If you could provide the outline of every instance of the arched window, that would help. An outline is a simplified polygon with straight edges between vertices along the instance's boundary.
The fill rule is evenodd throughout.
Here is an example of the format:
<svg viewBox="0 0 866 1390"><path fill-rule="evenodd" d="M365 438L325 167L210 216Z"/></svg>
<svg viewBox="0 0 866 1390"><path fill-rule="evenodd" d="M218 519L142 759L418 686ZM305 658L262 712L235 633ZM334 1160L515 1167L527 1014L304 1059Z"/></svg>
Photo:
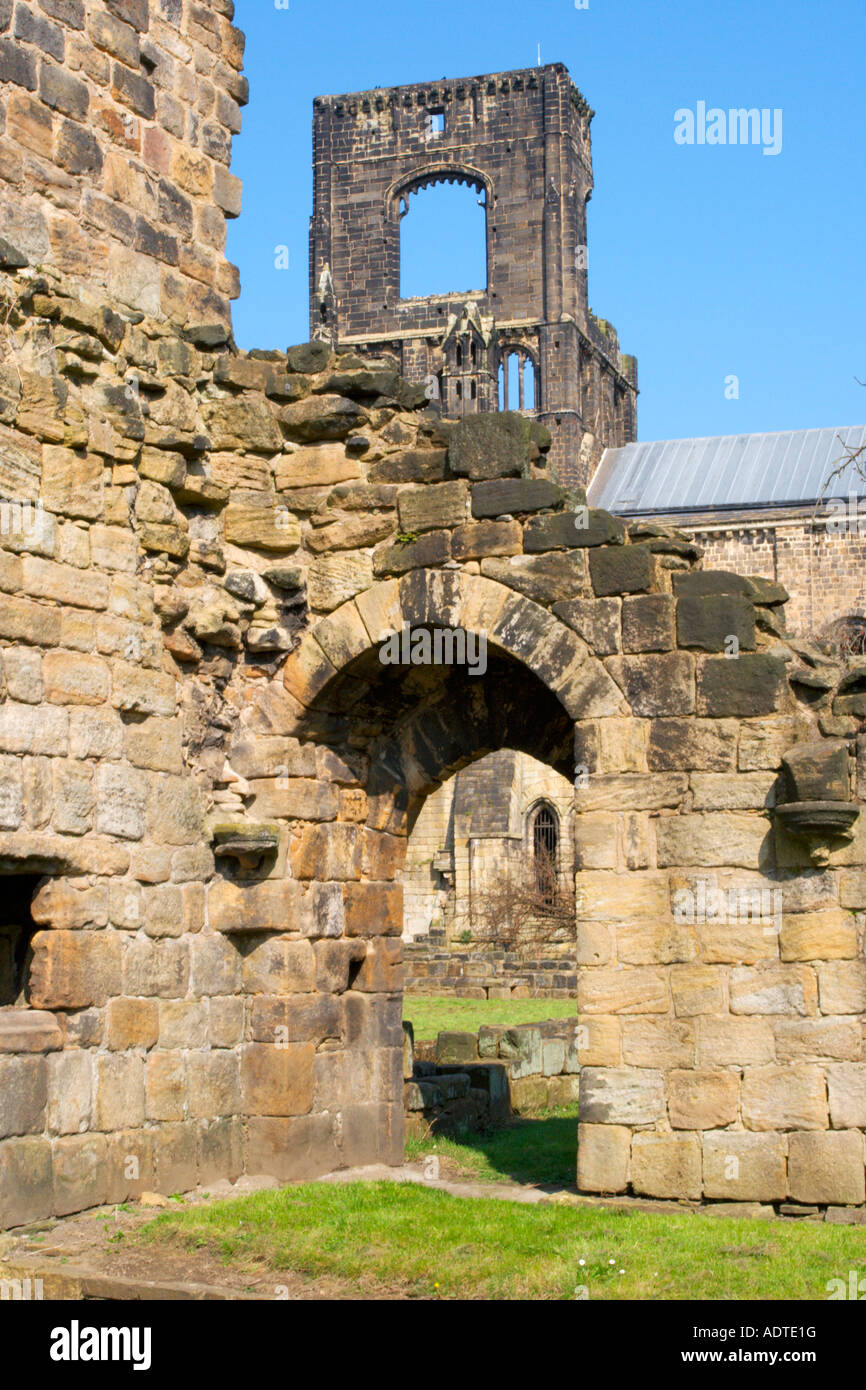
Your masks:
<svg viewBox="0 0 866 1390"><path fill-rule="evenodd" d="M499 410L535 410L538 406L535 364L527 351L514 348L505 349L500 365L498 381L499 389Z"/></svg>
<svg viewBox="0 0 866 1390"><path fill-rule="evenodd" d="M547 906L553 904L556 893L559 834L558 819L556 813L548 803L542 802L533 813L532 822L532 853L536 888Z"/></svg>
<svg viewBox="0 0 866 1390"><path fill-rule="evenodd" d="M466 175L445 173L429 177L428 182L397 194L400 225L400 298L450 294L456 292L483 293L487 286L487 202L484 187Z"/></svg>

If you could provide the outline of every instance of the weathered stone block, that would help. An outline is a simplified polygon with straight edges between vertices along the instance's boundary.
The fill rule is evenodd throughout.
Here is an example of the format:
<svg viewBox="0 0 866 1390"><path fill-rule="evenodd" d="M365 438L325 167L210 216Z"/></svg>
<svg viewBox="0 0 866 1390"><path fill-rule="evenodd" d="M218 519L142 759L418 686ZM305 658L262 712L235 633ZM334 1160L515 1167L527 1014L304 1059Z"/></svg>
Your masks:
<svg viewBox="0 0 866 1390"><path fill-rule="evenodd" d="M585 547L591 548L623 543L625 536L625 528L622 520L602 511L584 509L574 512L570 511L548 516L530 518L524 530L524 550L528 554ZM607 592L622 592L618 589Z"/></svg>
<svg viewBox="0 0 866 1390"><path fill-rule="evenodd" d="M772 1025L766 1020L738 1017L701 1017L698 1022L698 1063L700 1067L712 1068L722 1066L758 1066L772 1062L774 1058L774 1042Z"/></svg>
<svg viewBox="0 0 866 1390"><path fill-rule="evenodd" d="M673 1070L668 1077L668 1099L670 1123L674 1129L707 1130L724 1127L736 1121L738 1109L739 1091L739 1076L732 1071L685 1070Z"/></svg>
<svg viewBox="0 0 866 1390"><path fill-rule="evenodd" d="M625 695L634 715L649 718L692 714L694 707L694 660L687 652L636 656L608 657L604 664Z"/></svg>
<svg viewBox="0 0 866 1390"><path fill-rule="evenodd" d="M788 1193L786 1154L788 1140L779 1134L729 1133L705 1133L702 1137L703 1159L703 1195L710 1199L774 1202L784 1200Z"/></svg>
<svg viewBox="0 0 866 1390"><path fill-rule="evenodd" d="M730 1007L733 1014L784 1015L808 1016L817 1012L817 982L813 971L801 965L779 965L771 960L753 966L733 969L730 975Z"/></svg>
<svg viewBox="0 0 866 1390"><path fill-rule="evenodd" d="M674 599L668 594L646 594L625 599L622 606L622 641L623 651L628 653L669 652L676 644L674 617Z"/></svg>
<svg viewBox="0 0 866 1390"><path fill-rule="evenodd" d="M622 1067L584 1067L580 1075L580 1112L583 1122L605 1124L638 1125L654 1123L663 1116L665 1109L663 1072L653 1070L641 1070Z"/></svg>
<svg viewBox="0 0 866 1390"><path fill-rule="evenodd" d="M93 1123L95 1129L105 1131L139 1127L144 1124L145 1111L144 1061L140 1056L116 1053L97 1056L95 1064L95 1093Z"/></svg>
<svg viewBox="0 0 866 1390"><path fill-rule="evenodd" d="M26 1138L13 1138L0 1143L0 1230L49 1217L53 1211L53 1169L50 1143L46 1139Z"/></svg>
<svg viewBox="0 0 866 1390"><path fill-rule="evenodd" d="M110 931L61 931L36 932L32 941L34 953L30 969L29 1001L33 1007L51 1009L76 1009L103 1005L110 996L121 993L121 951L119 938Z"/></svg>
<svg viewBox="0 0 866 1390"><path fill-rule="evenodd" d="M701 1152L700 1140L697 1135L670 1135L636 1134L632 1142L631 1167L631 1183L635 1192L658 1198L688 1198L694 1200L700 1198L702 1187Z"/></svg>
<svg viewBox="0 0 866 1390"><path fill-rule="evenodd" d="M582 1190L605 1193L624 1192L627 1186L631 1143L631 1132L627 1127L608 1124L595 1124L581 1123L578 1128L577 1186Z"/></svg>
<svg viewBox="0 0 866 1390"><path fill-rule="evenodd" d="M236 1114L241 1108L239 1057L234 1052L225 1050L214 1050L206 1052L191 1052L187 1059L187 1099L189 1115L194 1118L209 1119Z"/></svg>
<svg viewBox="0 0 866 1390"><path fill-rule="evenodd" d="M679 1017L691 1017L702 1014L720 1014L726 1010L726 993L725 989L727 973L721 966L712 965L682 964L674 966L670 973L670 981L674 1012Z"/></svg>
<svg viewBox="0 0 866 1390"><path fill-rule="evenodd" d="M295 994L312 991L314 962L313 947L309 941L293 941L275 937L257 943L243 961L243 988L246 993L260 993L270 995ZM193 953L193 979L196 980L196 957ZM226 943L229 950L234 952L234 947Z"/></svg>
<svg viewBox="0 0 866 1390"><path fill-rule="evenodd" d="M667 1013L670 1006L669 982L665 971L639 968L620 969L600 967L581 971L578 981L578 1012L608 1014L648 1014Z"/></svg>
<svg viewBox="0 0 866 1390"><path fill-rule="evenodd" d="M280 1118L251 1116L246 1124L245 1166L248 1173L265 1173L286 1182L310 1179L331 1171L340 1166L340 1156L335 1137L334 1118L330 1113L293 1118Z"/></svg>
<svg viewBox="0 0 866 1390"><path fill-rule="evenodd" d="M498 479L477 483L472 489L472 515L477 518L492 518L507 515L517 515L555 508L561 504L565 495L557 485L545 479L515 478L511 479Z"/></svg>
<svg viewBox="0 0 866 1390"><path fill-rule="evenodd" d="M745 654L733 659L725 658L710 658L698 663L697 692L697 713L713 717L749 717L771 714L779 708L785 679L784 663L776 657L764 654Z"/></svg>
<svg viewBox="0 0 866 1390"><path fill-rule="evenodd" d="M245 1045L242 1052L241 1071L242 1102L246 1115L301 1116L309 1112L313 1103L313 1067L315 1056L315 1045L306 1042L297 1044L273 1045L254 1043Z"/></svg>
<svg viewBox="0 0 866 1390"><path fill-rule="evenodd" d="M852 914L844 911L788 913L784 915L779 939L781 956L784 961L802 961L852 959L858 955L856 922Z"/></svg>
<svg viewBox="0 0 866 1390"><path fill-rule="evenodd" d="M694 1026L689 1022L664 1018L622 1018L622 1059L626 1065L664 1069L675 1067L689 1067L694 1065L696 1044Z"/></svg>
<svg viewBox="0 0 866 1390"><path fill-rule="evenodd" d="M865 1199L863 1134L849 1129L842 1132L792 1134L789 1139L789 1196L795 1201L806 1203L835 1204L862 1204Z"/></svg>
<svg viewBox="0 0 866 1390"><path fill-rule="evenodd" d="M823 1070L806 1064L794 1065L751 1067L746 1070L743 1083L742 1104L743 1121L747 1128L753 1130L796 1129L824 1129L828 1125L826 1088Z"/></svg>
<svg viewBox="0 0 866 1390"><path fill-rule="evenodd" d="M825 1014L858 1014L866 1012L866 962L842 960L817 964L821 1012Z"/></svg>
<svg viewBox="0 0 866 1390"><path fill-rule="evenodd" d="M43 1129L47 1095L47 1060L41 1056L0 1057L0 1139L39 1132Z"/></svg>
<svg viewBox="0 0 866 1390"><path fill-rule="evenodd" d="M402 529L409 533L431 531L459 525L466 521L469 497L467 483L458 480L419 487L408 487L398 494L398 513Z"/></svg>
<svg viewBox="0 0 866 1390"><path fill-rule="evenodd" d="M655 576L655 559L648 546L630 545L621 547L604 546L593 549L590 555L590 574L595 594L600 597L612 595L642 593L652 588Z"/></svg>
<svg viewBox="0 0 866 1390"><path fill-rule="evenodd" d="M707 594L696 596L681 596L676 603L677 641L680 646L711 652L737 653L755 649L755 611L753 605L744 596Z"/></svg>
<svg viewBox="0 0 866 1390"><path fill-rule="evenodd" d="M857 1128L866 1128L866 1063L841 1062L832 1064L826 1070L831 1124L834 1129Z"/></svg>
<svg viewBox="0 0 866 1390"><path fill-rule="evenodd" d="M119 1051L139 1047L150 1048L156 1044L159 1033L159 1007L155 1000L120 998L109 1001L107 1012L106 1044L111 1051Z"/></svg>

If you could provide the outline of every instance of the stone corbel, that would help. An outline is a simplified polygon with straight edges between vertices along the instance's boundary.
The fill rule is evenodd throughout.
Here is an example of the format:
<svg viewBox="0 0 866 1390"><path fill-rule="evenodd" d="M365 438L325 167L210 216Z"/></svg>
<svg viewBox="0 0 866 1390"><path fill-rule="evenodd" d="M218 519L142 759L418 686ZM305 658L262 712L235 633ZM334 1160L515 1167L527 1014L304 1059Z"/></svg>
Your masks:
<svg viewBox="0 0 866 1390"><path fill-rule="evenodd" d="M861 809L852 801L848 749L841 740L817 740L796 745L782 757L784 790L774 812L776 821L793 838L804 841L812 864L821 867L828 864L833 848L853 840L852 828Z"/></svg>

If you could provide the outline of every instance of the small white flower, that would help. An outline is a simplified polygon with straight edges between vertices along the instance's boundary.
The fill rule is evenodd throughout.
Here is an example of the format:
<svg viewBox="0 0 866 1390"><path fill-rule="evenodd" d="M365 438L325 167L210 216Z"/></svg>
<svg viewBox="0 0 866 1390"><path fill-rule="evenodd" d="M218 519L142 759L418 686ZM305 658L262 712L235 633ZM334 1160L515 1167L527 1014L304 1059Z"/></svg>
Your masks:
<svg viewBox="0 0 866 1390"><path fill-rule="evenodd" d="M609 1259L609 1265L613 1265L615 1264L615 1260L613 1259Z"/></svg>

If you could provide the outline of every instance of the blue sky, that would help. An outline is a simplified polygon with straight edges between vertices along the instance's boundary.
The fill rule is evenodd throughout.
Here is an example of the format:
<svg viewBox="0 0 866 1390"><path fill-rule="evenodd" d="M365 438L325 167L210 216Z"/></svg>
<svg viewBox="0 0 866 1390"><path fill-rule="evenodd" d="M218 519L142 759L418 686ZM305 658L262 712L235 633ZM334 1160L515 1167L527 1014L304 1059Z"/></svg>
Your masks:
<svg viewBox="0 0 866 1390"><path fill-rule="evenodd" d="M230 226L229 255L241 268L242 296L233 309L240 347L283 347L308 337L308 221L312 203L311 128L313 96L532 66L536 61L563 62L597 114L592 124L595 189L589 209L589 299L595 312L616 324L623 350L638 355L640 388L638 427L640 439L855 424L866 420L866 345L866 85L863 78L866 20L864 0L723 0L589 0L585 10L568 0L437 0L436 5L340 0L289 0L288 10L269 0L237 0L235 22L247 33L246 68L252 96L234 147L233 169L244 181L244 215ZM674 141L675 111L706 107L782 109L782 149L778 155L764 155L760 146L681 146ZM440 263L455 209L447 207L425 225L420 216L403 267L416 284L452 274L465 280L464 266ZM288 269L275 268L275 247L289 247ZM729 399L726 378L739 378L739 399Z"/></svg>

